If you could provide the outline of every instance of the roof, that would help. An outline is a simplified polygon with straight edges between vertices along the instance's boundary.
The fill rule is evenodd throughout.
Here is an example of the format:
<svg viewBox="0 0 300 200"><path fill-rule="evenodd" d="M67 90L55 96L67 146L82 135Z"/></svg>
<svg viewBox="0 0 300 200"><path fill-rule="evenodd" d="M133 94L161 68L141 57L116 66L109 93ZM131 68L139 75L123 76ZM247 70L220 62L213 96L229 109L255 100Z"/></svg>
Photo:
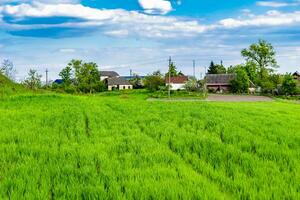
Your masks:
<svg viewBox="0 0 300 200"><path fill-rule="evenodd" d="M234 74L207 74L206 77L206 84L209 85L231 85L230 81L234 79L236 75Z"/></svg>
<svg viewBox="0 0 300 200"><path fill-rule="evenodd" d="M293 75L294 76L299 76L300 78L300 74L297 70Z"/></svg>
<svg viewBox="0 0 300 200"><path fill-rule="evenodd" d="M62 84L63 82L63 80L61 79L57 79L53 82L57 84Z"/></svg>
<svg viewBox="0 0 300 200"><path fill-rule="evenodd" d="M170 82L173 84L183 84L187 82L188 81L188 77L186 76L178 76L176 77L170 77ZM169 77L166 77L165 80L166 83L169 83Z"/></svg>
<svg viewBox="0 0 300 200"><path fill-rule="evenodd" d="M114 77L118 77L119 75L117 72L113 71L100 71L100 76Z"/></svg>
<svg viewBox="0 0 300 200"><path fill-rule="evenodd" d="M118 85L132 85L130 82L123 78L119 77L111 77L113 78L109 78L107 79L107 83L109 86Z"/></svg>

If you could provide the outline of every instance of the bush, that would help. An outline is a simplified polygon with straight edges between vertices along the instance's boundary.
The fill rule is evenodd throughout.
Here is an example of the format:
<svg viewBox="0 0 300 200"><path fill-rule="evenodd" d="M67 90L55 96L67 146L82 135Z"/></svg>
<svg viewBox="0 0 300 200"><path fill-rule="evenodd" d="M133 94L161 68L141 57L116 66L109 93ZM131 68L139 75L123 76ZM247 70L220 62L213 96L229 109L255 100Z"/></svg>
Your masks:
<svg viewBox="0 0 300 200"><path fill-rule="evenodd" d="M286 74L284 77L284 79L282 85L282 90L283 94L288 95L297 95L295 94L299 93L299 88L297 88L297 83L295 79L294 81L294 77L290 74Z"/></svg>

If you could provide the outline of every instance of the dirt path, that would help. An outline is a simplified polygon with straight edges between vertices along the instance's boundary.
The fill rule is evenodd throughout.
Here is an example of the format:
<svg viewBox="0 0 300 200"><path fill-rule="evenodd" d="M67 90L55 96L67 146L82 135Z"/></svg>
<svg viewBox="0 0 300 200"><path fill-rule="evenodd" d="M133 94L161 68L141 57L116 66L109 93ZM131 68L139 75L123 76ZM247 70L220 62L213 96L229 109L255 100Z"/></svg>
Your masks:
<svg viewBox="0 0 300 200"><path fill-rule="evenodd" d="M273 101L273 99L269 97L261 96L242 95L225 95L213 94L209 94L207 99L205 100L209 101L226 102L260 102Z"/></svg>

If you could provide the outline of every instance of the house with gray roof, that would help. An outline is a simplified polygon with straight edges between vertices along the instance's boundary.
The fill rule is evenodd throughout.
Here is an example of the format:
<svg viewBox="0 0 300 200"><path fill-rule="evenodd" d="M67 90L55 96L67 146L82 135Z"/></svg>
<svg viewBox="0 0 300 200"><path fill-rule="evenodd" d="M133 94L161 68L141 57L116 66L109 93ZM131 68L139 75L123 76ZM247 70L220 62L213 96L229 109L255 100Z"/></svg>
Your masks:
<svg viewBox="0 0 300 200"><path fill-rule="evenodd" d="M121 77L111 77L113 78L108 78L104 81L107 83L108 89L109 91L114 90L124 90L133 89L133 85L127 80Z"/></svg>
<svg viewBox="0 0 300 200"><path fill-rule="evenodd" d="M102 81L108 78L119 77L119 74L117 72L113 71L100 71L100 77L101 81Z"/></svg>
<svg viewBox="0 0 300 200"><path fill-rule="evenodd" d="M205 80L206 78L206 86L208 90L216 92L230 91L231 87L231 81L235 79L236 75L234 74L207 74Z"/></svg>

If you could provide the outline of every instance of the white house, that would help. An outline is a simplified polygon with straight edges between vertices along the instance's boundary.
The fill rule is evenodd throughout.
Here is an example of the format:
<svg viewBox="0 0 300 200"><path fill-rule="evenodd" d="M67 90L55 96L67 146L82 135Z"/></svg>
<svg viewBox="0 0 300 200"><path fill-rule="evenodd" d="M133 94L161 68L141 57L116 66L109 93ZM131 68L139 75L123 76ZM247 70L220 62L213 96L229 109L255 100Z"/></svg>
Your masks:
<svg viewBox="0 0 300 200"><path fill-rule="evenodd" d="M175 77L170 77L170 81L168 76L167 78L166 76L165 80L166 86L169 86L169 82L170 82L171 90L183 90L185 89L185 85L188 80L188 77L186 76L179 76Z"/></svg>

